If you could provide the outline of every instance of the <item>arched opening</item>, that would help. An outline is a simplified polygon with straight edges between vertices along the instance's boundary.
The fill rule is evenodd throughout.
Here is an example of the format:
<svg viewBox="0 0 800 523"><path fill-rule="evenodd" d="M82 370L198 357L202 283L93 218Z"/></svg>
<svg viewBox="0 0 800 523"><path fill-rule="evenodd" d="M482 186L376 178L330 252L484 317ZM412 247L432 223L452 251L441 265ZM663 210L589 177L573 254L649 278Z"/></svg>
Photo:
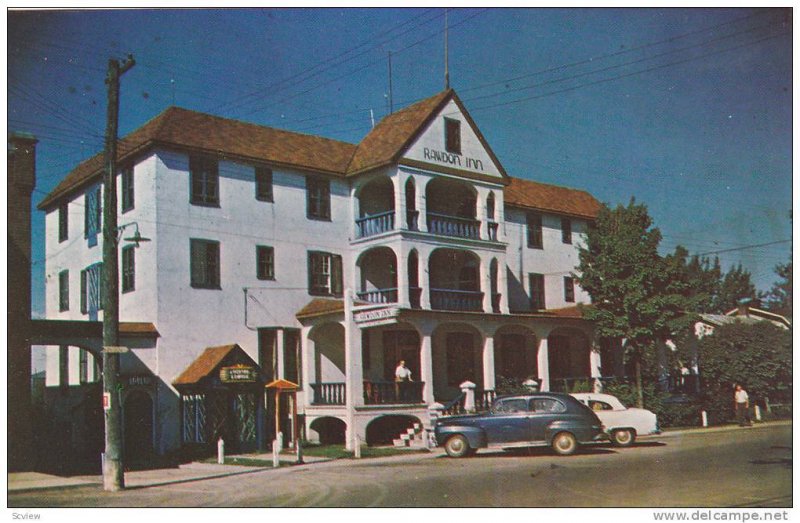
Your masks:
<svg viewBox="0 0 800 523"><path fill-rule="evenodd" d="M380 177L368 182L360 188L357 194L358 206L358 217L356 221L356 230L358 238L371 236L389 231L394 229L394 213L395 209L394 196L394 189L391 179L384 177Z"/></svg>
<svg viewBox="0 0 800 523"><path fill-rule="evenodd" d="M314 328L309 334L309 340L313 345L310 356L313 362L313 379L311 383L312 405L345 405L345 336L344 327L337 323L325 323Z"/></svg>
<svg viewBox="0 0 800 523"><path fill-rule="evenodd" d="M417 250L413 249L409 254L407 262L407 270L409 286L409 297L411 308L420 308L421 304L421 290L419 282L419 263Z"/></svg>
<svg viewBox="0 0 800 523"><path fill-rule="evenodd" d="M378 247L365 251L356 262L360 272L360 291L356 294L361 300L373 303L396 303L398 298L397 285L397 258L393 250L387 247Z"/></svg>
<svg viewBox="0 0 800 523"><path fill-rule="evenodd" d="M490 264L490 287L492 310L495 313L500 313L500 300L501 296L499 292L498 273L498 262L496 258L493 258Z"/></svg>
<svg viewBox="0 0 800 523"><path fill-rule="evenodd" d="M427 217L428 231L435 234L465 238L479 239L480 235L480 223L475 219L476 215L477 193L470 184L457 180L446 178L435 178L428 183L426 187Z"/></svg>
<svg viewBox="0 0 800 523"><path fill-rule="evenodd" d="M153 401L149 394L140 390L135 390L129 394L125 400L124 407L124 453L126 461L138 461L148 459L153 454Z"/></svg>
<svg viewBox="0 0 800 523"><path fill-rule="evenodd" d="M584 333L576 329L560 328L552 332L548 337L548 351L550 386L550 390L569 392L585 389L591 385L591 350L589 340Z"/></svg>
<svg viewBox="0 0 800 523"><path fill-rule="evenodd" d="M371 446L380 445L392 445L393 441L400 438L402 434L407 434L408 432L415 433L415 425L421 429L421 423L419 419L413 416L401 415L387 415L375 419L369 423L366 429L366 443Z"/></svg>
<svg viewBox="0 0 800 523"><path fill-rule="evenodd" d="M470 251L444 248L435 250L429 258L430 292L431 308L436 310L483 311L483 294L480 290L479 268L480 260L476 254Z"/></svg>
<svg viewBox="0 0 800 523"><path fill-rule="evenodd" d="M466 323L443 323L436 328L432 335L434 394L436 401L444 403L453 400L461 393L460 384L467 380L477 384L476 399L480 397L484 388L482 356L483 336L474 326Z"/></svg>
<svg viewBox="0 0 800 523"><path fill-rule="evenodd" d="M495 217L495 197L492 191L488 196L486 202L487 229L489 237L489 240L497 241L497 231L498 225L497 221Z"/></svg>
<svg viewBox="0 0 800 523"><path fill-rule="evenodd" d="M422 402L423 388L427 385L421 381L420 335L413 325L405 322L400 322L395 324L375 327L362 330L362 349L364 400L367 405L392 404L410 404ZM411 373L411 379L398 382L395 378L399 361L405 361L405 366Z"/></svg>
<svg viewBox="0 0 800 523"><path fill-rule="evenodd" d="M494 335L494 356L496 384L499 393L507 393L505 389L520 385L529 378L538 379L537 353L538 345L535 334L529 329L521 325L507 325L500 328Z"/></svg>
<svg viewBox="0 0 800 523"><path fill-rule="evenodd" d="M410 230L418 230L418 212L416 208L416 188L413 177L409 177L405 185L405 196L407 220L407 228Z"/></svg>
<svg viewBox="0 0 800 523"><path fill-rule="evenodd" d="M310 425L310 429L317 433L319 443L323 445L344 444L346 440L346 423L340 419L332 417L321 417L312 421Z"/></svg>

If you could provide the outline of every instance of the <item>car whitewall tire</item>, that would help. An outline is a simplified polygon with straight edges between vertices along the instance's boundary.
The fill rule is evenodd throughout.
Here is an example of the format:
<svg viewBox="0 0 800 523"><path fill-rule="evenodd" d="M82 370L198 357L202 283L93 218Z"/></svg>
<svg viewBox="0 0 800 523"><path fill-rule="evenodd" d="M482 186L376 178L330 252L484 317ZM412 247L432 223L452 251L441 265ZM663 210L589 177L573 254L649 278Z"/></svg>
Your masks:
<svg viewBox="0 0 800 523"><path fill-rule="evenodd" d="M560 432L554 436L552 443L552 447L555 452L560 455L569 455L574 453L577 449L578 443L574 435L568 432Z"/></svg>
<svg viewBox="0 0 800 523"><path fill-rule="evenodd" d="M458 458L464 457L470 454L470 448L467 439L462 435L458 434L450 437L445 443L445 450L449 457Z"/></svg>
<svg viewBox="0 0 800 523"><path fill-rule="evenodd" d="M616 446L622 447L626 447L630 446L634 443L635 439L635 432L631 429L619 429L613 431L611 438L613 442Z"/></svg>

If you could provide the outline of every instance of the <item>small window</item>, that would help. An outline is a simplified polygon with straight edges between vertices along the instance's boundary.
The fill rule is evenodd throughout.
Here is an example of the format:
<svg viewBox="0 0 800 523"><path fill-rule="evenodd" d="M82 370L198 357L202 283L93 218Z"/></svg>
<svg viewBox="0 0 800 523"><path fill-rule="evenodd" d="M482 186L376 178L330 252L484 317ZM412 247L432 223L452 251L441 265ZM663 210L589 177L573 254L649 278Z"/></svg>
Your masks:
<svg viewBox="0 0 800 523"><path fill-rule="evenodd" d="M257 201L273 202L273 174L271 169L261 166L257 166L255 169L255 196Z"/></svg>
<svg viewBox="0 0 800 523"><path fill-rule="evenodd" d="M571 220L568 218L561 218L562 236L562 242L566 244L572 244L572 231Z"/></svg>
<svg viewBox="0 0 800 523"><path fill-rule="evenodd" d="M220 253L219 242L215 241L196 239L190 239L190 262L191 286L195 288L210 289L220 289Z"/></svg>
<svg viewBox="0 0 800 523"><path fill-rule="evenodd" d="M448 118L444 118L445 126L445 147L447 152L457 154L461 154L460 125L460 121Z"/></svg>
<svg viewBox="0 0 800 523"><path fill-rule="evenodd" d="M530 248L543 249L542 228L542 218L540 214L534 213L527 213L527 239L528 247Z"/></svg>
<svg viewBox="0 0 800 523"><path fill-rule="evenodd" d="M307 217L311 219L322 220L330 220L331 215L330 210L330 184L329 180L306 177L307 195Z"/></svg>
<svg viewBox="0 0 800 523"><path fill-rule="evenodd" d="M82 385L88 383L88 374L89 366L88 351L79 348L79 381Z"/></svg>
<svg viewBox="0 0 800 523"><path fill-rule="evenodd" d="M129 167L122 170L121 175L121 211L124 213L134 208L134 187L133 174L134 172L133 167Z"/></svg>
<svg viewBox="0 0 800 523"><path fill-rule="evenodd" d="M571 303L575 301L574 279L571 277L564 277L564 295L565 301Z"/></svg>
<svg viewBox="0 0 800 523"><path fill-rule="evenodd" d="M313 295L326 295L341 296L343 289L342 256L324 252L309 251L308 258L309 293Z"/></svg>
<svg viewBox="0 0 800 523"><path fill-rule="evenodd" d="M65 203L60 204L58 209L59 229L59 242L65 242L68 238L68 202L63 202Z"/></svg>
<svg viewBox="0 0 800 523"><path fill-rule="evenodd" d="M274 251L273 247L263 246L256 246L257 275L257 279L262 280L275 280L274 271Z"/></svg>
<svg viewBox="0 0 800 523"><path fill-rule="evenodd" d="M594 400L589 400L589 406L592 410L596 411L613 410L613 407L609 404L605 402Z"/></svg>
<svg viewBox="0 0 800 523"><path fill-rule="evenodd" d="M190 199L191 203L196 205L215 206L219 206L219 177L218 160L215 158L199 156L190 156L190 162L191 194Z"/></svg>
<svg viewBox="0 0 800 523"><path fill-rule="evenodd" d="M59 273L59 310L63 312L69 310L69 270L64 270Z"/></svg>
<svg viewBox="0 0 800 523"><path fill-rule="evenodd" d="M125 293L135 290L135 247L132 245L123 247L122 252L122 292Z"/></svg>
<svg viewBox="0 0 800 523"><path fill-rule="evenodd" d="M542 310L546 308L545 301L545 297L544 274L529 273L530 306L532 310Z"/></svg>
<svg viewBox="0 0 800 523"><path fill-rule="evenodd" d="M103 297L104 285L102 276L103 268L102 262L92 265L81 271L80 307L83 314L89 313L91 318L96 312L103 309Z"/></svg>
<svg viewBox="0 0 800 523"><path fill-rule="evenodd" d="M566 406L559 401L551 398L536 398L531 401L531 410L537 413L560 413L566 411Z"/></svg>
<svg viewBox="0 0 800 523"><path fill-rule="evenodd" d="M527 400L523 398L508 398L510 399L499 400L495 405L493 409L494 413L508 413L527 412L528 410Z"/></svg>

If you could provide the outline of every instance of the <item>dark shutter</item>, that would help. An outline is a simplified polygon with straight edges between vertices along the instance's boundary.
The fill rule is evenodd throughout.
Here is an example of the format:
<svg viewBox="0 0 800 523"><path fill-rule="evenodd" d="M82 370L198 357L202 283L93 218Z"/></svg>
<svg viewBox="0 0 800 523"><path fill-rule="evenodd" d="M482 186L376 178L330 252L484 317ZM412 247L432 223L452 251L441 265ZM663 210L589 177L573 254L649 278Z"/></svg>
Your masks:
<svg viewBox="0 0 800 523"><path fill-rule="evenodd" d="M87 301L87 270L82 270L80 274L80 309L81 313L85 314L88 312Z"/></svg>
<svg viewBox="0 0 800 523"><path fill-rule="evenodd" d="M331 295L340 296L343 294L343 274L342 259L341 255L331 255Z"/></svg>

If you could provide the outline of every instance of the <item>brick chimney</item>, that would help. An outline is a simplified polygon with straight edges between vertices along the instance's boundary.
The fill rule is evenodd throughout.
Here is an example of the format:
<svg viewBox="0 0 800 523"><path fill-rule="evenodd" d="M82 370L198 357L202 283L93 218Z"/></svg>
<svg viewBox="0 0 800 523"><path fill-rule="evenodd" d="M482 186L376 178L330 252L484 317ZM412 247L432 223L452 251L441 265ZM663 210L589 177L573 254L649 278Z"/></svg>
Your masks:
<svg viewBox="0 0 800 523"><path fill-rule="evenodd" d="M9 285L7 294L8 356L7 404L8 408L8 471L33 470L33 461L30 443L32 435L30 382L31 378L31 352L29 330L31 312L31 197L35 184L35 160L37 139L32 135L25 133L13 133L8 137L7 180L8 274L10 282L13 276L14 285Z"/></svg>

